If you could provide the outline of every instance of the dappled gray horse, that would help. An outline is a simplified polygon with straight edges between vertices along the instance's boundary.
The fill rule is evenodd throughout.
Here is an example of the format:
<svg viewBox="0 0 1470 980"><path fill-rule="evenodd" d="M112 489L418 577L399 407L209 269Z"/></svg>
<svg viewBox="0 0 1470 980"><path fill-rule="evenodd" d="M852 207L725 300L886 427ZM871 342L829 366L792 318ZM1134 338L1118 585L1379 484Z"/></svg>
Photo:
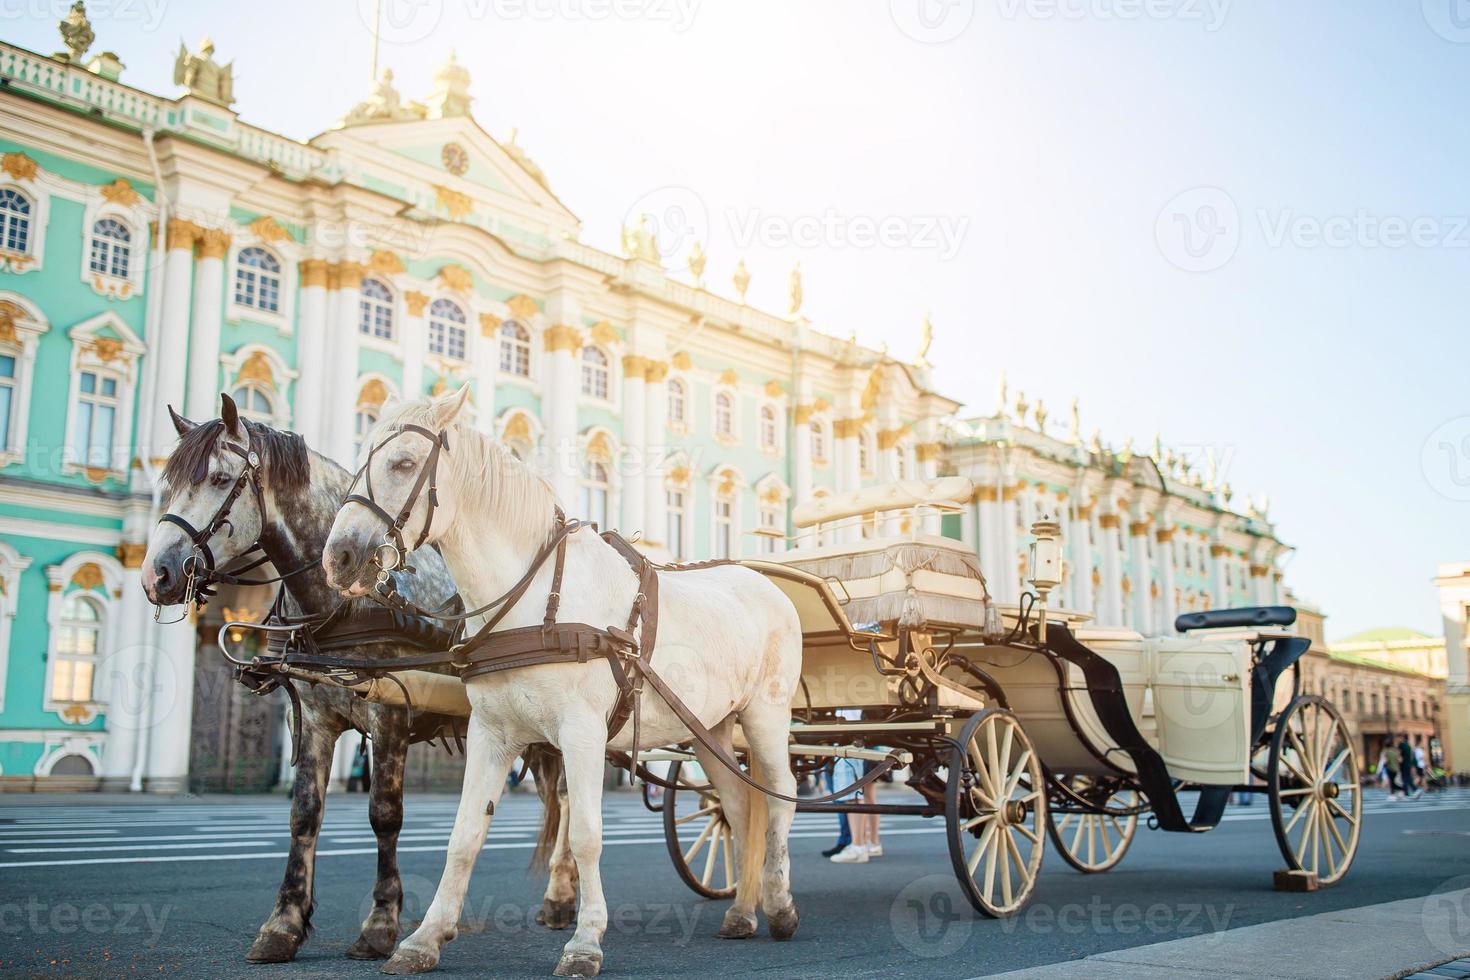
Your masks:
<svg viewBox="0 0 1470 980"><path fill-rule="evenodd" d="M300 436L241 418L232 399L222 395L222 418L200 424L172 415L181 440L163 470L165 518L154 528L142 569L143 588L155 605L187 604L200 596L199 587L241 580L252 554L259 550L281 577L280 616L323 621L344 603L326 582L318 559L352 474L308 447ZM314 684L299 692L297 770L292 792L291 843L284 879L274 907L245 958L256 963L291 961L311 929L315 853L335 744L344 732L354 728L370 736L373 746L369 813L379 849L372 908L347 956L373 960L393 952L403 898L395 848L403 820L403 779L409 743L451 733L456 720L406 708L370 703L332 684ZM395 586L423 607L436 608L454 597L454 584L437 552L426 548L414 556L415 574L398 576ZM537 857L545 857L559 827L559 760L533 755L532 763L547 812ZM384 658L408 655L422 648L390 635L343 653ZM331 628L349 631L382 615L371 602L352 602L333 616ZM567 925L571 903L563 881L554 897L548 888L548 925Z"/></svg>

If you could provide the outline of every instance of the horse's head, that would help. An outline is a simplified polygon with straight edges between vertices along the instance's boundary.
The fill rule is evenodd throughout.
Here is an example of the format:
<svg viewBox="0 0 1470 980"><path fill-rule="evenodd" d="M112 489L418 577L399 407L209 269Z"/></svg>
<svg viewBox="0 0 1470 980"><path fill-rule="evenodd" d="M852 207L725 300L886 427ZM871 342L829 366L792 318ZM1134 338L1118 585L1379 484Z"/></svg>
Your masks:
<svg viewBox="0 0 1470 980"><path fill-rule="evenodd" d="M164 516L152 531L142 569L142 584L150 601L157 605L169 605L192 600L191 582L201 585L208 572L221 568L253 548L261 536L265 519L261 449L247 420L240 418L236 405L228 395L221 395L221 418L196 424L169 409L181 440L166 462L162 475Z"/></svg>
<svg viewBox="0 0 1470 980"><path fill-rule="evenodd" d="M442 470L455 449L456 433L452 427L467 402L468 386L434 399L406 402L386 412L364 442L362 467L332 526L321 558L330 585L348 595L361 595L370 587L378 570L399 567L413 550L436 541L455 522L458 502L454 486L439 479Z"/></svg>

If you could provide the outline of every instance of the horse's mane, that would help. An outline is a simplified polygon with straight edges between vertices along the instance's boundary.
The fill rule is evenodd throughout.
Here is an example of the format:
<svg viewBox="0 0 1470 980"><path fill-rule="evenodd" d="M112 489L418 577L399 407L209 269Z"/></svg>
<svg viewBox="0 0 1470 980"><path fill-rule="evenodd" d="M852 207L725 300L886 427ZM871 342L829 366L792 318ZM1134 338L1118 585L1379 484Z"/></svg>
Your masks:
<svg viewBox="0 0 1470 980"><path fill-rule="evenodd" d="M294 432L284 432L259 422L241 419L251 437L251 441L261 458L265 481L274 491L288 493L298 492L308 486L310 477L310 453L302 437ZM210 422L200 423L182 436L177 446L167 459L162 474L162 481L169 492L199 481L207 470L207 462L217 448L219 437L226 431L223 422L217 419Z"/></svg>
<svg viewBox="0 0 1470 980"><path fill-rule="evenodd" d="M441 458L439 486L447 485L446 475L467 492L477 492L489 501L495 515L496 533L521 537L524 544L534 547L542 543L556 503L556 495L545 479L491 438L466 424L456 423L450 426L448 452ZM386 408L365 444L376 446L405 425L417 425L433 430L440 428L432 402L426 398L398 403Z"/></svg>

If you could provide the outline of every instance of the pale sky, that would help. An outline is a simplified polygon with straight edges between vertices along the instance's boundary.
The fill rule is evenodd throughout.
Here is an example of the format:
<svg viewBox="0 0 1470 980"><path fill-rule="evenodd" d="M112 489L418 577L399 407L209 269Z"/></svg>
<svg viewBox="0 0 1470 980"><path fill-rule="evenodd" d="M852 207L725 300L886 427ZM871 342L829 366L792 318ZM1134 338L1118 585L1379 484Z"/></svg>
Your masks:
<svg viewBox="0 0 1470 980"><path fill-rule="evenodd" d="M1470 559L1470 405L1466 393L1470 115L1470 23L1454 17L1457 1L1295 0L1292 4L1219 0L385 0L381 64L393 68L405 99L426 97L432 71L452 46L472 74L476 119L501 140L511 127L584 226L583 240L615 252L625 217L646 210L667 225L663 242L705 239L710 288L734 295L729 276L741 256L752 274L751 302L784 313L788 269L802 262L806 313L819 328L911 355L926 311L934 318L937 386L976 413L993 411L999 371L1032 400L1044 398L1061 432L1071 398L1079 397L1084 429L1115 445L1151 446L1155 434L1195 456L1216 453L1238 497L1267 495L1280 536L1298 549L1287 564L1287 584L1327 612L1329 637L1387 624L1440 632L1433 578L1436 562ZM220 61L235 61L237 109L246 121L302 139L325 129L368 90L373 0L260 0L250 3L93 0L94 50L116 50L132 85L168 94L177 45L212 35ZM57 51L64 0L0 0L0 37L33 49Z"/></svg>

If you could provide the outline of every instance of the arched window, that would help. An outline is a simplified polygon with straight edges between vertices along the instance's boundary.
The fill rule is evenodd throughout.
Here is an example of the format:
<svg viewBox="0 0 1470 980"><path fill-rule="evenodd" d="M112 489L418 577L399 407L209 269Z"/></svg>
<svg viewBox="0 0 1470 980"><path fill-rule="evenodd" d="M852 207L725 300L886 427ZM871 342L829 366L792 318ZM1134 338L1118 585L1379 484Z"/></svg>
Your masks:
<svg viewBox="0 0 1470 980"><path fill-rule="evenodd" d="M359 330L364 335L386 340L392 340L394 333L394 315L393 296L389 287L378 279L369 278L363 280L361 285Z"/></svg>
<svg viewBox="0 0 1470 980"><path fill-rule="evenodd" d="M820 421L812 420L809 425L810 437L810 450L812 458L817 461L826 461L828 456L825 429Z"/></svg>
<svg viewBox="0 0 1470 980"><path fill-rule="evenodd" d="M0 452L4 452L10 445L11 422L17 394L19 364L15 353L0 353Z"/></svg>
<svg viewBox="0 0 1470 980"><path fill-rule="evenodd" d="M73 458L84 466L111 468L115 428L119 410L119 379L112 374L98 370L83 370L78 377L77 400L72 443Z"/></svg>
<svg viewBox="0 0 1470 980"><path fill-rule="evenodd" d="M760 414L760 442L762 450L773 452L778 449L779 429L776 410L771 405L763 405Z"/></svg>
<svg viewBox="0 0 1470 980"><path fill-rule="evenodd" d="M265 312L278 313L280 309L281 271L280 261L266 249L252 246L241 250L238 257L235 286L235 303L241 306L258 309Z"/></svg>
<svg viewBox="0 0 1470 980"><path fill-rule="evenodd" d="M428 352L457 360L464 360L466 355L467 332L465 327L466 317L460 306L452 300L440 298L431 303L428 324Z"/></svg>
<svg viewBox="0 0 1470 980"><path fill-rule="evenodd" d="M242 417L255 421L269 424L275 419L275 408L273 396L264 386L254 382L247 382L235 388L231 393L231 397L235 402Z"/></svg>
<svg viewBox="0 0 1470 980"><path fill-rule="evenodd" d="M609 373L607 356L598 347L585 347L582 353L581 391L583 395L602 400L609 400Z"/></svg>
<svg viewBox="0 0 1470 980"><path fill-rule="evenodd" d="M714 407L714 431L717 436L732 437L734 433L734 398L730 393L724 391L716 393Z"/></svg>
<svg viewBox="0 0 1470 980"><path fill-rule="evenodd" d="M61 614L56 641L56 661L53 666L50 700L54 702L90 702L93 698L93 681L96 658L101 647L101 638L104 622L100 603L93 597L78 593L66 599Z"/></svg>
<svg viewBox="0 0 1470 980"><path fill-rule="evenodd" d="M667 409L669 422L674 424L681 425L687 424L687 390L682 380L675 378L670 378L667 383L668 404Z"/></svg>
<svg viewBox="0 0 1470 980"><path fill-rule="evenodd" d="M32 202L18 191L6 188L0 190L0 247L11 252L24 253L28 250L30 239L32 208Z"/></svg>
<svg viewBox="0 0 1470 980"><path fill-rule="evenodd" d="M500 339L500 372L529 378L530 370L531 341L529 332L526 327L514 321L507 321L501 325L499 333Z"/></svg>
<svg viewBox="0 0 1470 980"><path fill-rule="evenodd" d="M607 467L601 461L589 459L584 463L582 485L582 516L602 529L608 529L608 514L609 480Z"/></svg>
<svg viewBox="0 0 1470 980"><path fill-rule="evenodd" d="M356 411L354 422L354 459L358 458L361 454L362 447L368 435L379 420L379 407L369 405L359 405Z"/></svg>
<svg viewBox="0 0 1470 980"><path fill-rule="evenodd" d="M125 279L129 276L131 241L131 231L124 223L111 218L105 218L94 222L90 246L89 269L93 273Z"/></svg>

